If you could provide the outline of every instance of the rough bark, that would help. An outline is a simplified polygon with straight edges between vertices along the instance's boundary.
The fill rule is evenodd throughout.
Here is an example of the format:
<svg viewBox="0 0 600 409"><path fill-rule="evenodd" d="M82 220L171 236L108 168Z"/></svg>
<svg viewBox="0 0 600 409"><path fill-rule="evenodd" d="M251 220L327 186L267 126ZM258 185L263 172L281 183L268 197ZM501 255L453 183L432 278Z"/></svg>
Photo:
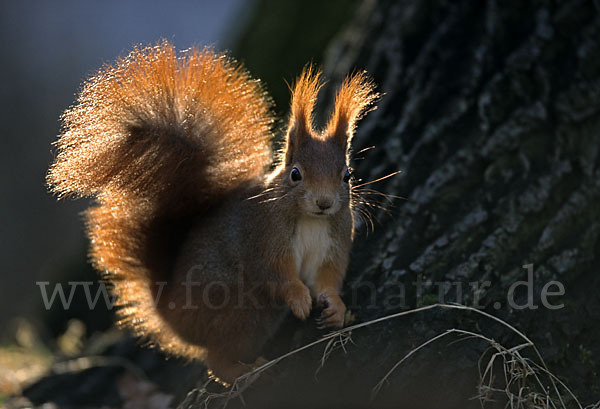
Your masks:
<svg viewBox="0 0 600 409"><path fill-rule="evenodd" d="M557 3L550 1L366 1L329 51L324 74L335 85L354 67L368 69L386 95L360 125L354 150L376 145L355 162L356 174L369 181L401 169L402 173L372 186L382 192L405 197L387 205L391 215L377 208L372 209L376 224L372 233L365 224L355 246L344 297L358 323L434 302L458 302L494 314L530 336L553 372L571 387L584 405L598 400L600 289L600 167L600 23L598 3L586 0ZM397 361L413 348L452 327L479 333L510 347L523 342L513 331L486 317L467 311L432 309L355 330L344 350L335 348L317 374L325 343L298 353L277 365L279 373L243 394L247 407L480 407L479 400L468 400L477 394L479 357L489 358L488 343L479 339L460 340L452 335L415 353L397 368L372 402L371 389ZM268 349L270 359L320 338L313 319L303 325L290 318ZM205 380L201 366L183 367L171 363L167 372L181 381L177 385L156 381L182 399L187 391ZM533 302L540 308L517 310L508 304L508 290L515 282L529 279L526 264L533 264ZM561 281L566 294L548 298L553 305L564 304L562 309L552 310L541 305L541 289L552 280ZM183 407L199 406L203 398L196 391L184 402ZM524 305L528 300L524 285L515 294L515 304ZM470 283L485 284L490 284L475 296ZM31 399L40 400L39 386L30 390ZM242 407L242 401L235 398L227 407ZM161 364L146 365L152 375ZM567 407L576 407L575 402L565 397ZM387 202L376 194L369 199ZM334 91L327 87L324 99Z"/></svg>

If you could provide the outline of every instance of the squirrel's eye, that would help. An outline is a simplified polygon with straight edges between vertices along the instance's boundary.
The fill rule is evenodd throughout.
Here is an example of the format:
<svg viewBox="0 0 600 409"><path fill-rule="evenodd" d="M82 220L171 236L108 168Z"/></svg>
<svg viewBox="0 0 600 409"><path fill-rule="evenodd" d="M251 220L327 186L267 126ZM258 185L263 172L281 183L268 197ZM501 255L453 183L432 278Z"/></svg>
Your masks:
<svg viewBox="0 0 600 409"><path fill-rule="evenodd" d="M346 171L343 178L343 182L348 183L350 179L351 175L349 171L350 170L346 170Z"/></svg>
<svg viewBox="0 0 600 409"><path fill-rule="evenodd" d="M302 178L300 171L296 168L294 167L291 172L290 175L292 181L296 182L301 180Z"/></svg>

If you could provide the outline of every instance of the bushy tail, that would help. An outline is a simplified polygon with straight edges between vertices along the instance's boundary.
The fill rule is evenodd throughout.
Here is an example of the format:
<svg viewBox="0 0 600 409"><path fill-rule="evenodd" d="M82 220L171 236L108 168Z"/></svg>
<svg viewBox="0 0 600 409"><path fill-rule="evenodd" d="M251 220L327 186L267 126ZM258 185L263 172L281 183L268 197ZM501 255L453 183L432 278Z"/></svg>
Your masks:
<svg viewBox="0 0 600 409"><path fill-rule="evenodd" d="M87 223L91 244L91 255L96 267L105 273L119 299L121 323L133 327L139 335L148 335L171 353L194 357L202 352L199 348L181 341L160 320L154 308L155 282L162 279L183 236L190 217L200 214L237 185L264 173L271 160L270 140L273 121L270 104L259 82L251 79L241 67L225 56L216 54L210 49L185 51L178 55L172 45L165 42L153 47L138 48L112 66L106 66L84 84L76 104L63 114L63 132L56 143L57 157L46 178L52 191L60 196L93 196L98 204L87 211Z"/></svg>

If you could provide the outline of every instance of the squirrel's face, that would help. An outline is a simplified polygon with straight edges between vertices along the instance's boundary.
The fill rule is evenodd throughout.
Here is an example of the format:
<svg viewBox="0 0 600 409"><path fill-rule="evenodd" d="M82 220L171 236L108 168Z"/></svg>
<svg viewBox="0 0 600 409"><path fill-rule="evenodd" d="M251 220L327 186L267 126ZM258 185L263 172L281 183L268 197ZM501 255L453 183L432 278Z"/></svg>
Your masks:
<svg viewBox="0 0 600 409"><path fill-rule="evenodd" d="M312 217L321 217L325 218L334 215L342 209L350 207L350 173L347 165L345 148L330 139L307 137L298 145L294 147L294 151L289 155L284 167L279 173L279 183L285 186L286 196L292 198L297 203L300 214Z"/></svg>
<svg viewBox="0 0 600 409"><path fill-rule="evenodd" d="M364 73L357 73L345 78L337 93L334 108L326 126L320 131L315 131L313 124L313 112L318 93L322 85L320 74L309 65L298 79L292 91L291 113L286 135L285 147L282 153L282 164L271 177L270 182L274 182L268 191L279 194L273 200L284 199L291 204L303 215L314 217L330 217L341 211L350 211L351 181L348 165L347 152L354 134L356 122L378 96L373 90L375 86Z"/></svg>

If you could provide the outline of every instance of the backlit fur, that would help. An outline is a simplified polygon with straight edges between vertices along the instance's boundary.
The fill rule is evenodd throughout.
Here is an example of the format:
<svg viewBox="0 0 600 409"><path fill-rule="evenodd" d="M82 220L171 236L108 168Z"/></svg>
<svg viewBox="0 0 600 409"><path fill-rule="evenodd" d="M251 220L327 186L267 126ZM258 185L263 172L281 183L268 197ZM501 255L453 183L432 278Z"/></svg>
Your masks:
<svg viewBox="0 0 600 409"><path fill-rule="evenodd" d="M64 130L57 143L57 157L48 174L48 183L58 195L94 196L97 203L86 212L92 260L112 286L118 298L120 323L149 339L171 354L204 359L215 375L230 382L262 361L257 356L288 308L301 319L307 318L313 296L332 314L325 325L341 326L345 307L339 297L353 236L353 219L350 200L350 183L343 180L348 167L348 147L357 121L374 100L373 85L363 73L347 78L339 91L332 117L322 132L314 130L312 112L321 83L319 72L309 67L303 72L293 89L291 111L285 144L273 173L265 172L273 159L270 148L273 121L269 101L259 84L232 60L209 49L192 49L179 54L166 41L156 46L138 49L112 66L106 66L84 84L76 104L63 115ZM241 305L225 304L220 308L212 307L223 300L223 292L242 295ZM297 167L302 179L294 181L289 175ZM199 308L181 308L191 300ZM180 284L186 281L195 283L189 289Z"/></svg>

